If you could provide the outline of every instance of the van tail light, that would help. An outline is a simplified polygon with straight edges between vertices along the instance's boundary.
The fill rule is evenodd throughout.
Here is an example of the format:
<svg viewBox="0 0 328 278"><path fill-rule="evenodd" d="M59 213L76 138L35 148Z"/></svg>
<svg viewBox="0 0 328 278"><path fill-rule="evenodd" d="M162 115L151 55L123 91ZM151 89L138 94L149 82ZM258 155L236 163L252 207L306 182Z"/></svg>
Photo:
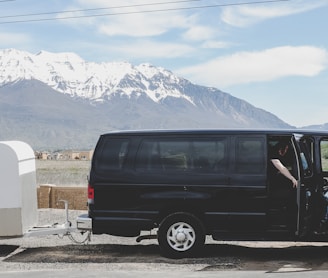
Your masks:
<svg viewBox="0 0 328 278"><path fill-rule="evenodd" d="M88 186L88 204L94 204L94 189L89 183Z"/></svg>

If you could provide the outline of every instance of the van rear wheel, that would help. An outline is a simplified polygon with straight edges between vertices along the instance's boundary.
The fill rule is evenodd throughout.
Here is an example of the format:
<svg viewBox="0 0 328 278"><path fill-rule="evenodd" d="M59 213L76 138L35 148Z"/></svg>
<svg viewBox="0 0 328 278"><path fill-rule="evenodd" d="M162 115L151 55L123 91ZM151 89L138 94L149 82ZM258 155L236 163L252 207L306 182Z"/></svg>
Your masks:
<svg viewBox="0 0 328 278"><path fill-rule="evenodd" d="M159 227L158 234L158 239L159 245L163 255L168 257L175 258L188 257L197 255L197 254L204 245L205 241L205 234L203 226L199 219L193 215L188 213L175 213L166 217L162 222Z"/></svg>

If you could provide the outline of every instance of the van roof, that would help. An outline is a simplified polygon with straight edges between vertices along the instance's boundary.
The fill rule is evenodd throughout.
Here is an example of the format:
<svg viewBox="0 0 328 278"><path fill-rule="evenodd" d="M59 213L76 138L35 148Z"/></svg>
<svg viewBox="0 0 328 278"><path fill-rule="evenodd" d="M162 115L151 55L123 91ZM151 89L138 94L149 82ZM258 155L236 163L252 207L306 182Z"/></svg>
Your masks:
<svg viewBox="0 0 328 278"><path fill-rule="evenodd" d="M111 131L102 135L102 136L123 135L130 135L128 136L135 135L156 135L161 134L170 135L195 135L200 133L205 134L253 134L288 135L294 134L313 135L328 136L328 130L289 129L249 129L243 128L237 129L232 129L161 129L127 130L121 130Z"/></svg>

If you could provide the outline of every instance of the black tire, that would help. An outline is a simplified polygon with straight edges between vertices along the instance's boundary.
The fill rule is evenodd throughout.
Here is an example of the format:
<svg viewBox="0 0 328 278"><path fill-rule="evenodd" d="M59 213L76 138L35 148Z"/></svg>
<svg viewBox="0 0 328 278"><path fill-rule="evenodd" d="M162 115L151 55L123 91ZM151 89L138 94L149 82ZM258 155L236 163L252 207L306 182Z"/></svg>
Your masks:
<svg viewBox="0 0 328 278"><path fill-rule="evenodd" d="M175 213L168 216L162 221L159 227L158 234L158 240L161 251L164 256L171 258L181 258L186 257L197 256L203 247L205 242L205 234L203 226L200 220L192 214L179 212L180 213Z"/></svg>

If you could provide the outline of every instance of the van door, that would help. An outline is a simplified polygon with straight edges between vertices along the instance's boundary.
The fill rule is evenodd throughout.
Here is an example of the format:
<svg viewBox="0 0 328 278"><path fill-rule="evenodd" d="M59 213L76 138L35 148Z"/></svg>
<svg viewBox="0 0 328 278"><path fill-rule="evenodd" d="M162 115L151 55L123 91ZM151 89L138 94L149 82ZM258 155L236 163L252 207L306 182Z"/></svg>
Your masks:
<svg viewBox="0 0 328 278"><path fill-rule="evenodd" d="M294 134L292 138L292 142L297 154L296 156L296 160L298 172L298 177L296 177L298 181L297 191L296 201L297 199L297 225L295 235L301 237L306 234L308 225L308 219L310 219L310 209L309 205L310 199L312 193L311 185L313 185L313 174L312 165L310 157L310 153L308 149L308 144L305 142L310 139L305 138L302 134Z"/></svg>
<svg viewBox="0 0 328 278"><path fill-rule="evenodd" d="M300 186L293 188L291 181L278 171L271 161L271 159L279 159L280 161L297 180L299 184L304 184L301 178L301 157L300 152L304 158L304 152L301 151L301 142L302 135L297 136L292 134L273 134L268 136L268 152L269 156L268 163L268 192L267 231L274 236L285 237L294 237L295 233L300 231L300 219L301 195L306 195L301 193Z"/></svg>

